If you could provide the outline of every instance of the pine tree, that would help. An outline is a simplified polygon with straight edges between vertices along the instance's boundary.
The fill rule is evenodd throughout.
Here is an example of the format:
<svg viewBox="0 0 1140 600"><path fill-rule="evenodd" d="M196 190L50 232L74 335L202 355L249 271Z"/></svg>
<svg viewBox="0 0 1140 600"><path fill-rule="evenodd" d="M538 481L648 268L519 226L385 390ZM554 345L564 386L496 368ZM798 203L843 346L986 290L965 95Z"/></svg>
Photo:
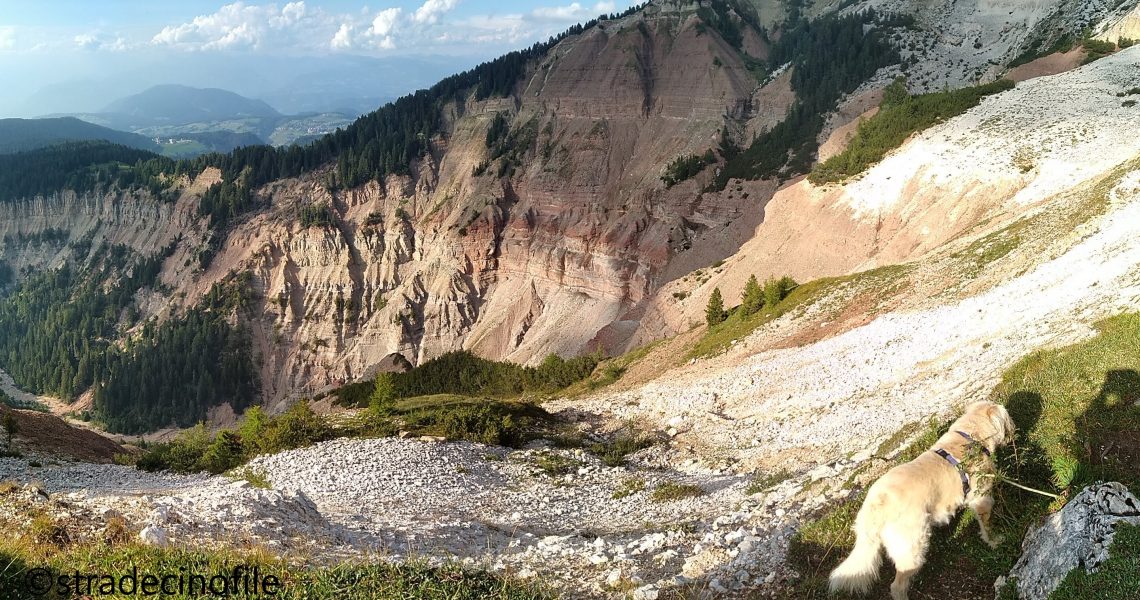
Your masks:
<svg viewBox="0 0 1140 600"><path fill-rule="evenodd" d="M768 279L764 285L764 304L770 307L778 304L783 297L783 289L780 281L775 279Z"/></svg>
<svg viewBox="0 0 1140 600"><path fill-rule="evenodd" d="M715 288L710 296L706 310L706 322L710 328L724 321L726 316L724 308L723 299L721 292L719 288Z"/></svg>
<svg viewBox="0 0 1140 600"><path fill-rule="evenodd" d="M754 314L764 306L764 297L763 290L759 284L755 275L751 275L742 293L742 298L741 311L743 316Z"/></svg>
<svg viewBox="0 0 1140 600"><path fill-rule="evenodd" d="M375 415L380 415L386 413L396 399L397 395L392 373L381 373L376 377L373 392L370 398L369 411Z"/></svg>

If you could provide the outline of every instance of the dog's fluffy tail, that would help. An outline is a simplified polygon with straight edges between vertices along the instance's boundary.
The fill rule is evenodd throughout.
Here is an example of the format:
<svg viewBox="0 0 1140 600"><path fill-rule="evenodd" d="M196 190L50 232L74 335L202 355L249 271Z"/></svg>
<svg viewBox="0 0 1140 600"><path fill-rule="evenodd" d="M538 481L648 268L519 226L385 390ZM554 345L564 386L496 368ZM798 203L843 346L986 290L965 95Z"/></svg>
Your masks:
<svg viewBox="0 0 1140 600"><path fill-rule="evenodd" d="M856 543L850 555L829 575L829 586L831 594L842 591L860 594L866 594L878 578L881 561L881 543L880 533L883 526L884 513L881 500L868 498L858 515L855 522Z"/></svg>

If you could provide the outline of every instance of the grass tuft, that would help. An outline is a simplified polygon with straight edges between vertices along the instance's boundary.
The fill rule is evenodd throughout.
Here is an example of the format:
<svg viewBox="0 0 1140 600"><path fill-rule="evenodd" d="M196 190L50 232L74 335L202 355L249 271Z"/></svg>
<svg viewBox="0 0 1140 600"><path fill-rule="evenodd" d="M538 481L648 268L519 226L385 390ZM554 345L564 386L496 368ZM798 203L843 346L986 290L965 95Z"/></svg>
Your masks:
<svg viewBox="0 0 1140 600"><path fill-rule="evenodd" d="M683 499L697 497L705 495L704 489L697 485L691 484L685 484L669 481L665 481L656 486L651 495L651 500L658 503L675 501Z"/></svg>
<svg viewBox="0 0 1140 600"><path fill-rule="evenodd" d="M622 499L638 493L643 492L646 488L646 483L644 479L638 478L630 478L623 481L620 487L613 492L612 499Z"/></svg>

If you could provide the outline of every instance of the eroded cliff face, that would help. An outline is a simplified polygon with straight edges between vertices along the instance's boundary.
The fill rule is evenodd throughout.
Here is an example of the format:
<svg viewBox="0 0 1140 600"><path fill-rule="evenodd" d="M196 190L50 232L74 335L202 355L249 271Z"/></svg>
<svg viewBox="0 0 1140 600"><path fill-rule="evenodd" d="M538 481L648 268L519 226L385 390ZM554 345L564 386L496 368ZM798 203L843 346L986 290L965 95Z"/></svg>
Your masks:
<svg viewBox="0 0 1140 600"><path fill-rule="evenodd" d="M112 197L84 200L92 206L77 210L67 198L38 200L51 218L29 221L30 210L4 215L5 227L64 227L77 240L98 223L113 239L125 241L142 254L153 254L183 232L177 253L165 263L161 280L173 290L160 303L156 293L143 300L146 317L192 306L214 283L248 271L258 300L248 317L263 366L263 392L269 405L368 376L393 352L417 363L452 350L469 349L489 358L533 362L552 352L566 355L622 343L629 333L613 325L655 292L669 263L702 236L739 237L748 232L732 224L756 219L765 195L701 197L708 175L667 188L660 180L665 165L677 156L703 153L717 144L726 118L779 120L791 101L785 77L762 90L738 51L701 23L692 5L661 8L598 26L562 42L520 82L515 96L452 105L446 108L447 131L432 142L433 151L413 165L412 174L347 190L327 190L325 170L271 184L256 192L263 207L233 225L205 271L192 259L206 244L204 224L195 219L196 197L219 174L209 171L183 188L180 201L166 205L144 198ZM487 131L498 114L507 118L515 157L502 172L487 143ZM303 206L328 205L334 216L332 225L303 227L298 216ZM57 256L44 252L33 262L39 267L61 259L65 248ZM767 49L754 31L746 44L756 53Z"/></svg>
<svg viewBox="0 0 1140 600"><path fill-rule="evenodd" d="M521 86L517 97L455 106L453 131L417 169L417 177L330 196L314 184L299 182L271 195L278 215L286 217L291 203L330 201L341 219L337 228L301 230L281 218L275 235L253 221L235 231L232 239L257 238L258 270L268 298L290 297L272 325L290 342L277 346L278 390L314 389L359 377L392 351L418 362L462 347L491 358L533 362L554 351L567 356L592 348L597 333L653 293L669 260L700 231L723 228L764 199L724 199L710 204L699 196L700 180L665 188L659 179L664 165L678 155L700 153L716 144L726 113L747 117L757 85L736 51L701 27L691 11L639 17L601 26L559 45ZM484 175L472 174L488 157L485 134L496 113L506 113L527 148L514 176L498 178L493 164ZM230 242L218 268L242 262L228 257L242 244ZM787 105L764 107L781 113Z"/></svg>
<svg viewBox="0 0 1140 600"><path fill-rule="evenodd" d="M923 136L909 158L899 158L852 185L814 188L804 182L734 181L722 192L703 192L715 169L668 188L660 178L670 160L715 148L727 123L749 138L780 122L794 100L788 71L759 83L744 60L767 55L767 41L755 31L745 30L742 54L700 20L692 3L659 2L632 16L604 23L560 43L522 79L511 97L454 103L444 108L445 132L432 140L431 153L413 162L411 174L346 190L329 190L325 170L267 185L255 193L262 207L233 223L208 268L199 269L196 256L209 242L207 224L196 216L198 197L220 174L212 169L180 184L178 200L164 203L141 195L59 195L0 207L0 235L13 235L0 257L19 269L58 265L76 246L58 240L19 243L20 235L63 229L69 241L120 242L147 256L178 240L176 251L162 266L163 291L141 294L142 318L164 317L196 304L213 284L247 272L258 299L246 314L262 366L262 391L269 407L371 375L396 352L415 364L452 350L468 349L488 358L532 363L553 352L568 356L601 347L612 352L687 329L698 317L708 290L719 284L731 298L749 274L792 275L801 280L912 259L1005 211L1020 210L1038 175L1018 172L1009 156L993 156L994 168L907 166L919 147L925 164L936 165L945 145L966 143L955 137ZM852 97L871 99L833 118L825 135L872 109L878 98L872 85ZM510 123L504 158L488 147L488 131L499 114ZM304 227L299 217L303 207L329 206L332 224ZM709 279L684 276L727 257L729 262ZM762 21L780 12L761 2Z"/></svg>

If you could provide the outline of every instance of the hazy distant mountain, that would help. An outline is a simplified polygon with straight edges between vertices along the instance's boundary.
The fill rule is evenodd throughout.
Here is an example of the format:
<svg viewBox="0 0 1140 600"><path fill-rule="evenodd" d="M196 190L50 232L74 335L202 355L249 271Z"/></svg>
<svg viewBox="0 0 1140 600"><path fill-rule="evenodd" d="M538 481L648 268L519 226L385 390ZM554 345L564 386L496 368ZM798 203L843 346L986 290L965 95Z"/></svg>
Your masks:
<svg viewBox="0 0 1140 600"><path fill-rule="evenodd" d="M196 88L179 85L161 85L150 88L143 92L114 101L101 111L130 122L133 127L160 125L174 125L199 122L249 118L275 118L281 115L264 101L247 98L229 91L215 88Z"/></svg>
<svg viewBox="0 0 1140 600"><path fill-rule="evenodd" d="M67 141L90 140L104 140L134 148L157 151L158 147L152 140L139 135L107 128L72 117L36 119L0 119L0 154L4 154L32 150Z"/></svg>
<svg viewBox="0 0 1140 600"><path fill-rule="evenodd" d="M94 113L125 95L137 93L155 85L173 83L200 88L223 88L247 97L264 100L278 111L287 114L338 112L363 113L375 110L387 101L429 86L445 76L465 70L495 54L458 57L440 56L363 57L338 54L322 56L284 56L217 52L160 54L145 58L129 53L101 55L99 64L82 68L43 62L29 54L29 72L19 88L0 96L0 116L38 117L53 114Z"/></svg>
<svg viewBox="0 0 1140 600"><path fill-rule="evenodd" d="M356 112L330 112L283 115L265 102L217 88L196 88L179 85L162 85L110 102L102 111L67 115L98 126L135 134L155 141L148 147L170 157L187 157L209 152L228 152L237 147L262 144L287 145L300 141L309 141L351 123Z"/></svg>

